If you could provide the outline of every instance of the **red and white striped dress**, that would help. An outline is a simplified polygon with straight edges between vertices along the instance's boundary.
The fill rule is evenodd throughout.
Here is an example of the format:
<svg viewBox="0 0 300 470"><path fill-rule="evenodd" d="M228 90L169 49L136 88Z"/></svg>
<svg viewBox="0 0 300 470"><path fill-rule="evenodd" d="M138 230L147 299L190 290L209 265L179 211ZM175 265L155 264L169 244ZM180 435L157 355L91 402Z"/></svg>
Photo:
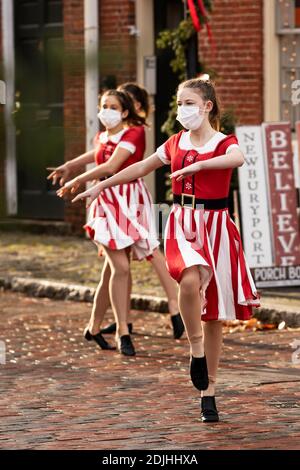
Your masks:
<svg viewBox="0 0 300 470"><path fill-rule="evenodd" d="M234 222L229 215L228 207L223 209L195 209L175 203L172 207L166 226L164 243L167 267L172 277L179 283L184 269L193 266L199 266L202 287L201 291L203 308L202 315L202 320L245 320L250 318L252 314L252 306L260 307L260 296L256 289L247 261L244 254L240 234ZM233 135L227 136L219 131L202 147L194 147L190 138L190 131L182 131L168 139L165 143L157 149L157 154L164 164L171 164L171 171L173 172L197 161L208 159L228 153L231 149L238 146L237 138ZM207 199L219 199L228 197L229 192L232 169L222 169L220 170L202 170L193 176L187 177L180 181L172 180L172 194L194 194L196 198Z"/></svg>
<svg viewBox="0 0 300 470"><path fill-rule="evenodd" d="M152 198L142 178L130 182L105 189L91 205L87 222L84 227L90 237L99 247L99 256L103 255L102 245L114 250L118 250L131 247L133 259L139 260L151 257L153 250L159 246L154 215ZM109 137L107 132L99 132L94 139L95 149L95 158L96 164L100 165L109 159L117 147L125 148L130 152L130 156L120 167L119 171L143 159L145 148L145 130L142 126L125 129Z"/></svg>

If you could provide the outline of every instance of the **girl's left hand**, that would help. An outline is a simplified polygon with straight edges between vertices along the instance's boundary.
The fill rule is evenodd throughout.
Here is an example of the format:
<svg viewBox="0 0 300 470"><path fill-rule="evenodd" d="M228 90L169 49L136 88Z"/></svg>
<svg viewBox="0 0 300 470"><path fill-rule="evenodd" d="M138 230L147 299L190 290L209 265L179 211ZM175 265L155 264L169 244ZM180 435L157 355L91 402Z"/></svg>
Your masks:
<svg viewBox="0 0 300 470"><path fill-rule="evenodd" d="M186 167L176 171L170 174L170 178L173 179L175 179L177 181L181 181L181 180L198 172L201 170L201 162L196 162Z"/></svg>
<svg viewBox="0 0 300 470"><path fill-rule="evenodd" d="M60 197L62 197L70 191L71 193L75 193L79 188L81 184L81 183L78 178L74 178L74 179L69 181L63 186L58 190L57 190L56 194Z"/></svg>

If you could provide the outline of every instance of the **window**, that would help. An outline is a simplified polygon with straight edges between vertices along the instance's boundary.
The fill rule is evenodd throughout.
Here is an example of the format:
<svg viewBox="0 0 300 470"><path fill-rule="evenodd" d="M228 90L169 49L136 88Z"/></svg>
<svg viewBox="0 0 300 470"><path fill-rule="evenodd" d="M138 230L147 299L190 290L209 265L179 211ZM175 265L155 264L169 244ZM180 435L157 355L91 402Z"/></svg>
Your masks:
<svg viewBox="0 0 300 470"><path fill-rule="evenodd" d="M294 130L296 121L300 120L300 105L293 105L292 100L292 83L296 80L300 80L300 0L277 0L277 33L280 39L280 111L282 121L291 121L292 129Z"/></svg>

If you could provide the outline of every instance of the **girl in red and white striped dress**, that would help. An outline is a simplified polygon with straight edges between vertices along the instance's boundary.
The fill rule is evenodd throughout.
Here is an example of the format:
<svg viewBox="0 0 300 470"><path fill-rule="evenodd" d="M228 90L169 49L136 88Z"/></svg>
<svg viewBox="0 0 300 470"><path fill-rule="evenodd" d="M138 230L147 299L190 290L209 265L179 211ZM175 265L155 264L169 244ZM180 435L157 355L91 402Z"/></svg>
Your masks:
<svg viewBox="0 0 300 470"><path fill-rule="evenodd" d="M127 316L130 298L128 291L130 276L130 249L134 259L140 260L150 256L159 245L153 213L152 201L151 196L142 178L134 178L133 181L106 190L101 193L90 209L88 221L85 228L93 240L106 255L110 269L108 273L104 270L94 298L92 314L89 324L85 331L85 338L89 340L94 339L103 350L112 348L106 341L99 330L110 300L117 325L117 341L120 352L126 355L134 355L135 351L129 332L127 322ZM135 113L133 103L129 95L125 92L114 90L109 90L102 95L98 117L106 128L105 132L98 133L95 138L95 149L69 162L69 168L74 169L80 165L90 163L95 159L97 166L90 170L65 183L56 193L61 197L69 191L74 192L83 184L96 178L104 179L108 176L130 166L134 163L143 159L145 145L142 125L146 121ZM55 172L48 176L55 178L59 172Z"/></svg>
<svg viewBox="0 0 300 470"><path fill-rule="evenodd" d="M166 267L165 257L159 248L156 248L153 252L147 259L153 266L166 293L173 331L173 335L175 339L179 339L182 335L184 331L184 326L178 308L178 292L176 283L169 274ZM149 117L150 111L150 102L148 93L144 88L133 82L128 82L119 86L117 90L124 91L130 95L133 101L136 113L146 119ZM131 134L131 142L138 146L141 151L145 152L146 128L144 125L140 125L136 132ZM114 333L116 329L116 324L113 323L100 330L102 334L110 333ZM103 268L102 275L109 278L109 263L105 260ZM128 323L129 331L132 331L132 323ZM128 310L128 315L130 312L130 307ZM137 140L133 140L135 136ZM129 293L131 290L129 287Z"/></svg>
<svg viewBox="0 0 300 470"><path fill-rule="evenodd" d="M179 285L179 304L190 345L190 374L193 385L201 392L201 415L204 422L218 421L219 417L215 401L215 385L222 344L222 320L235 319L245 320L250 318L253 306L260 306L259 295L256 289L243 251L241 238L228 210L228 196L232 169L245 163L235 135L227 136L218 131L219 108L214 86L210 80L193 79L180 84L177 95L178 105L177 118L188 131L182 131L168 139L153 155L78 195L73 201L89 197L93 200L104 190L143 176L165 164L170 164L174 202L166 227L165 236L165 253L169 272Z"/></svg>

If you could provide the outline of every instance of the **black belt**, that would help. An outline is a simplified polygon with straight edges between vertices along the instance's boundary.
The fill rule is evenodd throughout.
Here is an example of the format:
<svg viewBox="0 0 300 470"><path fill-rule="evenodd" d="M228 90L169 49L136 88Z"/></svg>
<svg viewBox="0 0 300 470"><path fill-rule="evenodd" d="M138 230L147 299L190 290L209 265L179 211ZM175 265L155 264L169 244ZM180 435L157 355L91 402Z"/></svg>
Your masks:
<svg viewBox="0 0 300 470"><path fill-rule="evenodd" d="M221 209L228 208L229 203L229 199L228 197L217 199L209 199L197 198L193 195L184 193L180 195L174 194L173 197L173 203L177 203L183 206L190 206L194 209L199 205L204 205L204 209Z"/></svg>

